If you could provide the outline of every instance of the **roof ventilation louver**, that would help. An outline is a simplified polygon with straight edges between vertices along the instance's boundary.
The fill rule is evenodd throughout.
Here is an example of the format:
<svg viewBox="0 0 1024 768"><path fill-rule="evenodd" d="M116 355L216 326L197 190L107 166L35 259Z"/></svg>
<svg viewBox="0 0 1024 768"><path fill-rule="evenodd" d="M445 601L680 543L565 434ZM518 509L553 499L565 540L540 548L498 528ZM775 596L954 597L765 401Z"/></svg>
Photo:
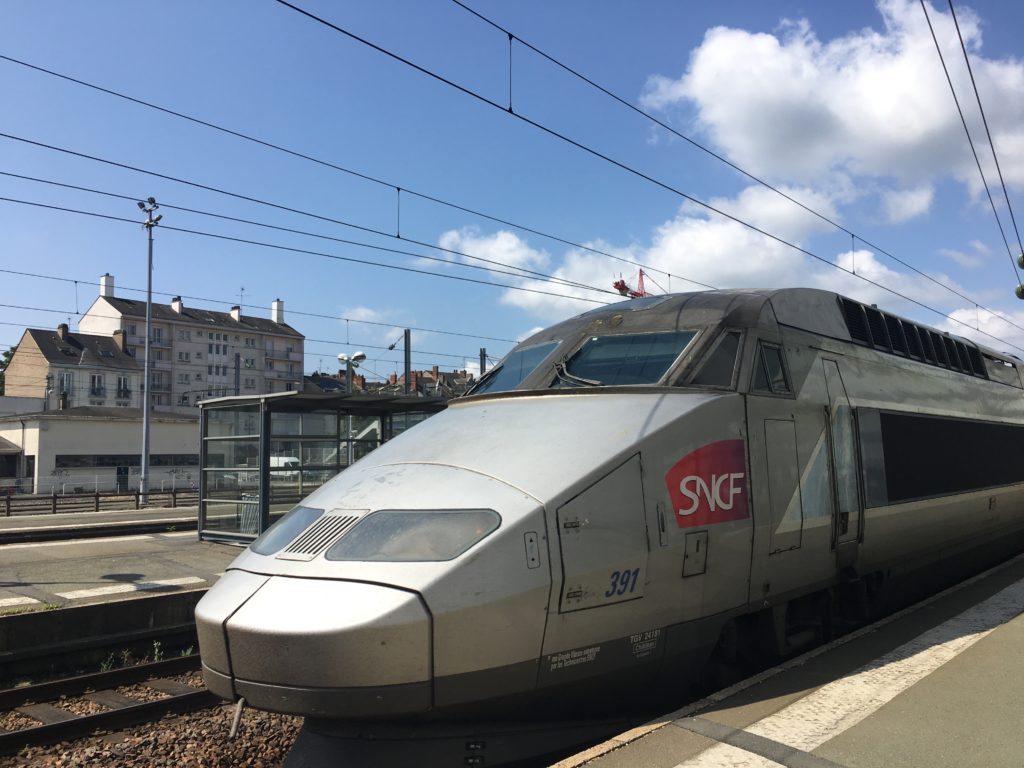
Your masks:
<svg viewBox="0 0 1024 768"><path fill-rule="evenodd" d="M356 516L325 516L320 518L302 534L291 543L278 557L279 559L311 560L326 549L352 526L360 518Z"/></svg>
<svg viewBox="0 0 1024 768"><path fill-rule="evenodd" d="M955 342L947 336L943 338L950 367L956 370L961 370L961 366Z"/></svg>
<svg viewBox="0 0 1024 768"><path fill-rule="evenodd" d="M908 351L911 356L920 360L925 357L921 339L919 335L919 329L915 325L904 322L903 327L905 332L908 345Z"/></svg>
<svg viewBox="0 0 1024 768"><path fill-rule="evenodd" d="M890 315L884 315L884 317L892 347L892 351L897 354L908 355L908 350L906 341L904 337L900 322L897 318Z"/></svg>
<svg viewBox="0 0 1024 768"><path fill-rule="evenodd" d="M975 347L972 346L967 348L972 367L976 375L987 378L987 371L980 351Z"/></svg>
<svg viewBox="0 0 1024 768"><path fill-rule="evenodd" d="M862 306L859 303L843 298L841 300L847 327L852 339L857 342L865 344L870 344Z"/></svg>
<svg viewBox="0 0 1024 768"><path fill-rule="evenodd" d="M882 313L873 307L865 307L872 345L877 348L891 351L891 346L889 341L884 319Z"/></svg>

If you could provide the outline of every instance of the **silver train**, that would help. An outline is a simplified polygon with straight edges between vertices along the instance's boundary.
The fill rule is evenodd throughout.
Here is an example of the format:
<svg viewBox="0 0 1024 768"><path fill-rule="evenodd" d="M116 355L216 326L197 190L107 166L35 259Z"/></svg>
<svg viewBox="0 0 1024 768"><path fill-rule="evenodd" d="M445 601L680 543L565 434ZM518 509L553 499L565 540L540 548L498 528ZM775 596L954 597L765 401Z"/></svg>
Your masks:
<svg viewBox="0 0 1024 768"><path fill-rule="evenodd" d="M196 609L204 676L210 689L227 700L243 697L255 708L329 719L415 721L624 703L666 689L682 693L707 670L731 668L758 654L784 656L860 618L896 586L901 590L1024 548L1024 397L1019 360L826 291L790 289L770 291L718 291L642 298L591 311L536 334L518 346L465 398L361 460L305 500L238 557Z"/></svg>

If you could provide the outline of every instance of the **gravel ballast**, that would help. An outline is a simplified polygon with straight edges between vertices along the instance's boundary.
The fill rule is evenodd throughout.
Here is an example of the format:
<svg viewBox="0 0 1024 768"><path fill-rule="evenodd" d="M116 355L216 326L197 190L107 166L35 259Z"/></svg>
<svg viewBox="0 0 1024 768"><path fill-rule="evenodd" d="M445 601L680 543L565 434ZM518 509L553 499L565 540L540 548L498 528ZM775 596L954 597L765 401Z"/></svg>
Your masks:
<svg viewBox="0 0 1024 768"><path fill-rule="evenodd" d="M301 727L302 718L246 709L236 739L227 739L235 707L228 705L221 705L201 712L165 718L159 722L135 727L122 732L96 736L49 746L25 748L15 757L0 757L1 767L78 768L277 768L281 766Z"/></svg>

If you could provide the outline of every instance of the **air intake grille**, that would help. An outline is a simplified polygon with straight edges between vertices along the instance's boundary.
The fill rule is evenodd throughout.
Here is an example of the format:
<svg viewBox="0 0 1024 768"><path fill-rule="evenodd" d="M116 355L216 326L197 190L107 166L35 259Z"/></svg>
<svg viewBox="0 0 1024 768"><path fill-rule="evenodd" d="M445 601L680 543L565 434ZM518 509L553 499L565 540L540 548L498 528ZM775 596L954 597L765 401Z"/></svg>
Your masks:
<svg viewBox="0 0 1024 768"><path fill-rule="evenodd" d="M320 518L308 529L285 549L283 554L304 555L311 558L323 551L355 523L359 518L355 516L326 516Z"/></svg>

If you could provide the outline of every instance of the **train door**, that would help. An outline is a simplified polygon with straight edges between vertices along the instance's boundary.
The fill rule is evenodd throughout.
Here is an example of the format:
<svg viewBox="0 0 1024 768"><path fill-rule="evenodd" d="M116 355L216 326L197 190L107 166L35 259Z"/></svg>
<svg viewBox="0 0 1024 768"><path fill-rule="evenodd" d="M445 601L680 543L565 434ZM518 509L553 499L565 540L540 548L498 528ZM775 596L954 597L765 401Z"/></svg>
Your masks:
<svg viewBox="0 0 1024 768"><path fill-rule="evenodd" d="M645 517L640 456L636 455L557 510L563 577L559 613L566 613L638 599L644 594L649 545Z"/></svg>
<svg viewBox="0 0 1024 768"><path fill-rule="evenodd" d="M828 391L830 423L829 428L833 483L833 490L835 498L833 525L833 547L836 552L837 563L841 568L850 565L855 561L862 522L862 507L859 490L855 416L849 401L837 362L829 359L823 359L826 386Z"/></svg>

